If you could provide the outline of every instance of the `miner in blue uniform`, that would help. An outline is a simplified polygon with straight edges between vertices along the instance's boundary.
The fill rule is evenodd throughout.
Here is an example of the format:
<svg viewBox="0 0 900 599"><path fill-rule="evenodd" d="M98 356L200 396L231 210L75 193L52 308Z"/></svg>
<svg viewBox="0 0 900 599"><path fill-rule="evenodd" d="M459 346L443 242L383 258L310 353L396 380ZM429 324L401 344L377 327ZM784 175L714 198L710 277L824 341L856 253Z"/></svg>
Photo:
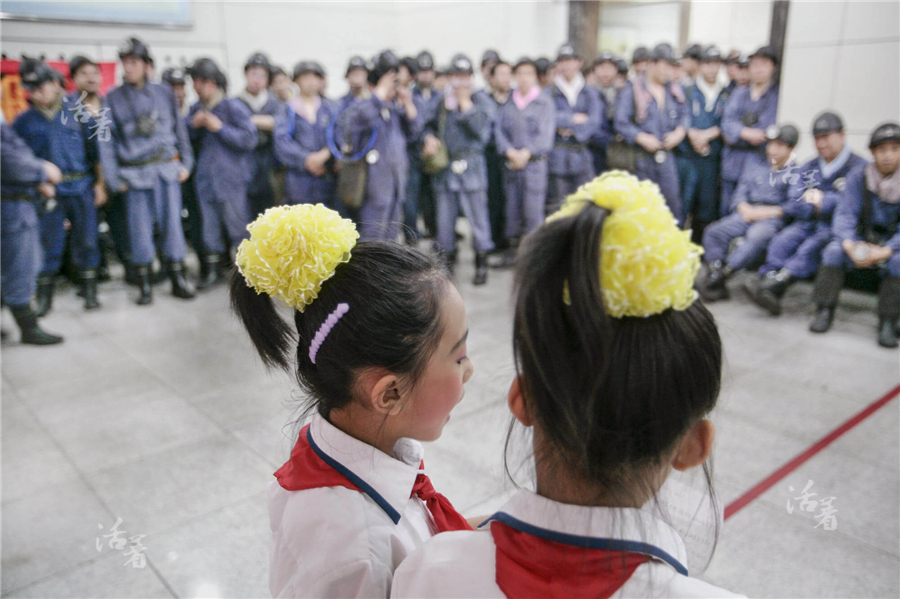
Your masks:
<svg viewBox="0 0 900 599"><path fill-rule="evenodd" d="M369 69L366 60L360 56L353 56L349 60L345 75L349 88L347 94L340 98L338 102L339 111L343 111L349 105L357 101L369 99L370 95L368 80Z"/></svg>
<svg viewBox="0 0 900 599"><path fill-rule="evenodd" d="M154 226L159 228L162 251L166 259L174 296L185 299L194 298L194 291L187 282L183 262L186 256L186 246L181 221L182 206L180 184L188 178L193 162L193 155L185 124L178 113L176 101L171 88L148 80L149 50L139 39L130 37L118 51L123 67L123 85L112 90L106 99L111 111L111 143L100 143L103 173L110 188L125 195L131 254L140 289L139 306L152 303L151 266L155 255Z"/></svg>
<svg viewBox="0 0 900 599"><path fill-rule="evenodd" d="M36 288L36 278L41 267L41 244L38 217L38 211L42 209L42 198L55 196L54 185L61 183L63 176L61 170L50 162L36 158L28 145L18 137L12 127L2 121L0 125L0 280L0 294L3 304L9 307L21 332L20 342L24 344L47 345L61 343L64 338L48 333L39 327L38 318L30 304Z"/></svg>
<svg viewBox="0 0 900 599"><path fill-rule="evenodd" d="M275 159L273 137L276 122L285 106L274 94L269 92L271 66L267 56L262 53L255 53L249 57L244 68L246 85L237 97L250 110L252 123L256 131L256 145L251 155L250 180L247 191L250 220L275 204L273 182Z"/></svg>
<svg viewBox="0 0 900 599"><path fill-rule="evenodd" d="M836 207L832 225L834 236L823 252L822 265L815 280L814 299L817 311L809 330L819 333L826 332L831 326L840 291L843 285L845 272L855 269L878 269L882 277L878 295L877 313L879 321L878 343L885 347L894 348L898 346L898 320L900 316L900 125L893 122L880 125L872 133L869 146L875 162L854 168L847 177L843 200Z"/></svg>
<svg viewBox="0 0 900 599"><path fill-rule="evenodd" d="M65 98L56 72L40 60L26 59L19 64L23 87L29 91L31 108L20 114L13 125L16 132L39 159L50 161L63 171L63 178L57 187L52 209L42 212L40 216L43 262L37 281L37 301L35 311L39 317L49 312L52 306L54 279L60 269L66 242L65 219L71 223L70 240L73 261L79 270L85 297L84 309L90 310L100 308L97 296L97 271L100 261L97 213L95 205L95 188L99 188L99 197L105 199L97 145L100 130L87 105L79 105L77 93Z"/></svg>
<svg viewBox="0 0 900 599"><path fill-rule="evenodd" d="M201 276L197 289L206 289L224 280L223 263L231 262L229 247L236 248L248 235L246 228L251 219L247 194L248 184L253 173L253 151L257 143L257 130L252 121L250 109L239 99L226 97L227 78L210 58L200 58L189 70L198 99L184 119L196 153L196 164L193 176L201 223Z"/></svg>
<svg viewBox="0 0 900 599"><path fill-rule="evenodd" d="M819 268L822 252L832 237L831 221L835 210L842 199L847 177L851 170L865 164L865 160L853 152L845 142L844 125L839 116L831 112L825 112L815 118L812 127L818 156L798 168L786 170L783 176L791 180L790 200L784 207L785 216L793 220L770 243L764 264L759 271L760 279L757 283L764 299L758 303L775 315L781 314L780 299L794 281L813 277Z"/></svg>
<svg viewBox="0 0 900 599"><path fill-rule="evenodd" d="M505 159L498 151L493 132L494 124L501 109L510 100L512 67L498 56L491 60L490 66L481 70L488 75L488 87L477 91L475 96L484 97L491 108L491 135L485 151L488 179L488 209L491 226L491 234L496 250L503 250L509 246L504 229L506 200L503 179L503 172Z"/></svg>
<svg viewBox="0 0 900 599"><path fill-rule="evenodd" d="M404 209L404 231L407 243L414 243L419 237L417 218L421 214L427 235L435 236L437 228L435 199L431 175L421 171L422 131L417 136L408 138L409 175L407 187L407 197ZM412 90L412 97L421 123L428 115L435 113L442 100L442 92L434 88L435 78L435 67L433 57L429 52L423 51L416 58L418 68L415 85Z"/></svg>
<svg viewBox="0 0 900 599"><path fill-rule="evenodd" d="M506 204L505 233L512 248L517 248L519 239L539 227L544 220L544 213L548 179L547 159L553 148L556 125L554 104L549 94L540 88L534 62L526 57L516 62L514 74L517 84L510 101L502 107L496 120L494 134L498 152L505 158L504 177Z"/></svg>
<svg viewBox="0 0 900 599"><path fill-rule="evenodd" d="M778 88L773 77L779 60L773 48L765 46L757 50L750 58L750 85L738 87L732 92L726 103L721 126L725 145L722 155L721 173L722 181L721 206L726 207L731 206L731 197L745 167L749 164L765 163L766 129L775 123L778 100Z"/></svg>
<svg viewBox="0 0 900 599"><path fill-rule="evenodd" d="M723 145L720 126L726 97L718 78L721 67L721 53L716 46L705 47L699 57L700 65L698 75L686 93L690 121L687 135L689 148L687 152L691 170L682 182L682 207L686 220L690 215L693 239L701 239L705 226L719 218L719 170Z"/></svg>
<svg viewBox="0 0 900 599"><path fill-rule="evenodd" d="M583 62L572 45L567 43L560 48L557 59L557 74L550 89L556 112L556 133L553 150L549 157L549 191L548 212L554 211L564 198L594 177L593 159L588 144L599 128L601 115L600 102L597 91L586 85L581 70Z"/></svg>
<svg viewBox="0 0 900 599"><path fill-rule="evenodd" d="M596 58L593 65L593 70L597 79L600 116L598 125L589 142L593 160L595 174L599 174L607 170L606 152L608 143L613 133L613 122L615 118L616 101L619 89L616 85L616 80L619 73L618 58L610 52L602 52Z"/></svg>
<svg viewBox="0 0 900 599"><path fill-rule="evenodd" d="M767 133L769 140L766 146L768 165L753 164L744 174L733 196L732 212L706 228L703 236L704 258L708 266L707 275L698 281L697 289L705 301L709 302L728 298L728 293L725 282L732 273L759 263L772 239L784 226L784 207L789 202L790 178L782 175L790 169L796 168L792 152L799 140L799 131L792 125L773 126ZM743 238L743 242L729 254L730 243L738 238Z"/></svg>
<svg viewBox="0 0 900 599"><path fill-rule="evenodd" d="M636 77L630 86L623 89L617 103L615 128L638 153L636 164L636 174L638 178L653 181L658 185L671 211L680 224L683 219L678 176L676 163L671 151L685 138L689 123L689 113L681 86L673 81L674 69L677 59L671 46L665 42L653 48L650 62L644 76Z"/></svg>
<svg viewBox="0 0 900 599"><path fill-rule="evenodd" d="M396 241L402 220L408 172L407 139L418 135L418 114L409 88L395 85L400 61L391 51L384 51L374 58L368 74L368 83L373 87L369 99L356 102L347 109L347 133L349 145L356 150L365 149L375 131L374 145L365 154L367 169L365 198L359 212L358 222L361 240Z"/></svg>
<svg viewBox="0 0 900 599"><path fill-rule="evenodd" d="M285 203L323 204L331 208L336 208L335 198L336 184L334 161L327 143L327 130L332 120L336 117L337 107L320 93L325 74L324 69L315 61L301 61L294 68L293 77L300 89L300 94L288 100L286 113L276 127L275 142L275 155L278 161L286 167L285 186Z"/></svg>
<svg viewBox="0 0 900 599"><path fill-rule="evenodd" d="M460 210L469 221L472 230L476 272L473 282L477 286L487 282L487 253L493 249L487 203L487 177L484 150L490 134L490 107L485 99L473 96L472 63L463 53L453 56L450 67L450 81L442 101L434 112L426 118L423 151L424 155L434 155L443 143L448 151L450 164L433 177L437 208L437 225L436 248L444 257L451 271L456 259L455 223ZM438 136L443 128L443 137Z"/></svg>

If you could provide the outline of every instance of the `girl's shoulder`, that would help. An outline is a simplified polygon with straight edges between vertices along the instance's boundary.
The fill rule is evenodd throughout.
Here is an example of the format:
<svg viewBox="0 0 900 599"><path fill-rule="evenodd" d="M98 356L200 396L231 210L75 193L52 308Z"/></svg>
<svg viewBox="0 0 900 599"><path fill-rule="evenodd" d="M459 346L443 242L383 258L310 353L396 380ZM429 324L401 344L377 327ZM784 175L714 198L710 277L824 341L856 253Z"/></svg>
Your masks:
<svg viewBox="0 0 900 599"><path fill-rule="evenodd" d="M666 564L655 560L651 560L636 569L630 578L618 591L616 597L666 597L674 599L705 598L722 598L745 597L697 578L683 575L675 571Z"/></svg>

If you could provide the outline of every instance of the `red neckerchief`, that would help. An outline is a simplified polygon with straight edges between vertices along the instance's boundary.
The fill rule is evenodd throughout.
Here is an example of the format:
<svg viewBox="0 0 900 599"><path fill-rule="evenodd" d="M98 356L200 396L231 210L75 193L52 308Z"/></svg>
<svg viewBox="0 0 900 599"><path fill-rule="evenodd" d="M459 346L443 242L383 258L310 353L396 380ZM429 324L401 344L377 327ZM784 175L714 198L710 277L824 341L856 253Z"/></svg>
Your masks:
<svg viewBox="0 0 900 599"><path fill-rule="evenodd" d="M400 517L395 518L385 509L384 500L361 480L355 483L324 460L310 442L308 424L300 432L290 458L275 474L280 486L289 491L296 491L328 487L343 487L367 494L393 518L396 524ZM421 473L417 475L410 497L418 495L430 512L439 532L462 530L472 530L467 521L458 513L444 496L436 492L428 477ZM419 468L424 469L424 461Z"/></svg>
<svg viewBox="0 0 900 599"><path fill-rule="evenodd" d="M564 597L568 599L605 599L613 595L631 576L636 568L650 559L647 555L626 551L585 548L548 540L513 528L496 520L491 522L490 528L496 547L496 582L506 597L519 599L533 597Z"/></svg>

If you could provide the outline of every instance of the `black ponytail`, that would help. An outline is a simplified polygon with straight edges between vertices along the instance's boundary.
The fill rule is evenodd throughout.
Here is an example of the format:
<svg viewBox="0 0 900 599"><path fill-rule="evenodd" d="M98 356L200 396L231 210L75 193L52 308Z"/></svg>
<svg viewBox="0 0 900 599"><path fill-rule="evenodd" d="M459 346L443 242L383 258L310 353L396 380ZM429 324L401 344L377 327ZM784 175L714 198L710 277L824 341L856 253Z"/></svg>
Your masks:
<svg viewBox="0 0 900 599"><path fill-rule="evenodd" d="M279 368L291 371L291 350L294 345L296 336L289 324L278 314L275 304L270 296L264 293L259 293L249 286L237 268L232 268L230 298L232 309L237 315L247 331L254 346L263 362L270 368Z"/></svg>

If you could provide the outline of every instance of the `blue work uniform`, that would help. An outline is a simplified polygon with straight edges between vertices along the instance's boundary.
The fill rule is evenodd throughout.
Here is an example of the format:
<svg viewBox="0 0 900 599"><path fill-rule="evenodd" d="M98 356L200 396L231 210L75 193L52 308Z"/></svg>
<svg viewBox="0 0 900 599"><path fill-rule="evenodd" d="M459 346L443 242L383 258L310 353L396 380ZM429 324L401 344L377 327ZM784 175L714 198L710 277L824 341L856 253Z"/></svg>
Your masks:
<svg viewBox="0 0 900 599"><path fill-rule="evenodd" d="M273 174L276 164L274 145L274 131L264 131L255 127L257 140L251 155L249 184L247 188L247 200L251 219L275 205L275 196L273 186ZM267 95L266 100L258 110L245 101L243 96L236 97L249 109L251 115L261 115L272 116L277 122L285 108L285 104L274 95L264 91Z"/></svg>
<svg viewBox="0 0 900 599"><path fill-rule="evenodd" d="M547 212L553 212L565 198L594 177L593 157L587 144L595 134L600 124L600 102L597 91L585 85L580 91L573 106L568 100L555 82L550 88L551 98L554 104L556 117L556 131L554 141L554 147L549 156L549 194ZM586 114L589 119L585 122L576 126L573 121L574 114ZM571 135L563 135L560 130L572 131Z"/></svg>
<svg viewBox="0 0 900 599"><path fill-rule="evenodd" d="M856 268L854 264L843 248L842 243L846 241L863 241L891 249L893 253L884 264L880 265L881 274L900 278L900 201L889 202L867 186L866 170L875 168L873 164L855 167L847 176L843 199L835 209L832 225L833 237L823 252L822 264L850 271Z"/></svg>
<svg viewBox="0 0 900 599"><path fill-rule="evenodd" d="M19 137L11 126L4 122L0 126L0 293L3 303L14 308L28 306L35 292L37 275L41 267L42 253L38 215L39 195L35 187L46 180L42 159L36 158L28 145Z"/></svg>
<svg viewBox="0 0 900 599"><path fill-rule="evenodd" d="M373 131L377 131L373 148L366 154L367 170L365 197L358 216L361 240L396 241L403 217L403 206L406 196L409 163L407 153L407 140L418 135L419 120L408 117L404 108L396 102L385 102L372 93L370 98L352 103L347 110L347 137L352 148L365 149Z"/></svg>
<svg viewBox="0 0 900 599"><path fill-rule="evenodd" d="M784 226L784 217L777 217L749 223L736 210L738 205L745 202L757 206L785 206L789 200L790 181L766 165L755 164L748 167L735 191L730 214L705 228L703 236L704 257L707 262L723 261L734 271L756 265L765 255L768 245L774 237ZM745 240L732 252L728 255L729 243L742 236Z"/></svg>
<svg viewBox="0 0 900 599"><path fill-rule="evenodd" d="M246 228L251 218L247 195L248 184L253 173L254 162L253 151L257 143L257 130L250 119L251 111L240 99L223 97L209 110L200 102L193 103L185 119L191 140L196 151L196 166L193 179L201 219L201 237L204 254L218 255L237 245L249 236ZM204 127L196 128L191 124L195 115L205 108L222 122L221 129L215 132L210 131Z"/></svg>
<svg viewBox="0 0 900 599"><path fill-rule="evenodd" d="M770 271L787 268L795 278L809 278L816 275L824 248L832 239L831 221L836 207L842 199L847 176L854 168L865 164L865 160L851 151L848 144L829 166L817 156L799 168L799 172L787 172L781 176L791 179L790 200L784 207L784 214L794 220L774 237L768 249L765 263L759 270L761 276ZM823 193L822 205L817 209L802 199L804 191L818 187Z"/></svg>
<svg viewBox="0 0 900 599"><path fill-rule="evenodd" d="M436 231L436 207L431 174L421 172L422 131L425 120L437 111L440 104L443 100L443 95L432 88L424 89L417 85L412 88L412 98L418 113L417 119L420 126L419 135L408 139L407 151L410 165L408 173L408 178L404 208L404 223L406 232L416 234L418 215L422 216L426 231L434 235Z"/></svg>
<svg viewBox="0 0 900 599"><path fill-rule="evenodd" d="M181 219L182 202L179 174L182 167L190 171L193 166L193 154L185 124L180 116L174 94L169 86L146 82L141 88L127 83L112 90L107 97L111 118L110 127L111 141L99 143L104 176L111 190L117 190L126 184L125 201L132 264L138 267L151 265L155 256L154 225L158 227L164 256L171 262L183 262L187 251Z"/></svg>
<svg viewBox="0 0 900 599"><path fill-rule="evenodd" d="M511 96L511 90L508 94L506 101L501 103L488 89L482 89L474 94L484 98L490 107L491 125L491 133L485 151L488 181L487 193L488 197L488 210L491 227L491 235L495 245L506 246L505 233L505 206L506 202L503 176L505 159L498 151L494 133L494 127L499 113L503 106L508 103Z"/></svg>
<svg viewBox="0 0 900 599"><path fill-rule="evenodd" d="M686 177L681 182L682 210L685 218L692 213L696 222L709 223L717 219L721 213L719 203L720 190L719 177L721 157L724 144L721 135L709 143L709 154L703 156L694 151L693 146L686 139L686 152L690 167ZM720 91L710 110L707 110L707 98L696 84L687 89L686 95L689 123L688 129L694 128L702 131L714 127L720 127L728 94L724 89Z"/></svg>
<svg viewBox="0 0 900 599"><path fill-rule="evenodd" d="M548 92L544 91L521 110L512 99L501 108L494 126L494 136L498 153L503 157L509 149L528 149L532 157L524 169L512 170L506 162L503 174L506 200L505 233L506 238L517 238L527 234L539 227L544 220L548 181L548 157L554 146L556 123L554 103Z"/></svg>
<svg viewBox="0 0 900 599"><path fill-rule="evenodd" d="M276 127L274 146L276 159L286 167L285 184L285 204L316 204L321 203L330 208L337 209L335 200L336 178L330 161L325 166L326 171L324 175L318 176L307 171L305 161L309 155L327 147L326 134L329 124L336 118L337 108L328 98L322 98L314 123L299 114L289 101L285 111ZM298 97L291 100L300 101Z"/></svg>
<svg viewBox="0 0 900 599"><path fill-rule="evenodd" d="M437 250L449 254L455 253L455 223L461 209L472 227L474 250L479 253L491 251L494 247L491 236L487 202L487 174L484 150L490 135L491 107L483 97L472 95L473 106L464 113L458 108L448 112L443 102L437 105L435 112L426 119L425 133L437 136L441 114L445 114L446 121L442 143L446 145L451 165L432 177L437 210L437 233L435 243Z"/></svg>
<svg viewBox="0 0 900 599"><path fill-rule="evenodd" d="M637 135L642 132L649 133L661 141L665 136L679 127L687 128L689 124L689 112L684 103L675 98L671 84L665 87L665 106L659 107L654 97L650 96L646 117L639 124L636 119L635 86L639 85L646 91L646 81L641 78L621 91L621 97L617 104L615 124L616 131L623 136L626 142L636 147L639 151L635 173L638 178L652 181L658 185L671 211L680 224L683 220L679 183L676 162L672 152L661 150L654 155L645 152L636 143Z"/></svg>
<svg viewBox="0 0 900 599"><path fill-rule="evenodd" d="M599 117L598 118L598 126L589 141L589 145L593 160L594 172L599 175L607 170L606 148L613 135L613 125L615 117L616 104L619 91L614 85L597 87Z"/></svg>
<svg viewBox="0 0 900 599"><path fill-rule="evenodd" d="M740 138L740 134L744 127L748 127L764 131L776 122L777 107L779 94L777 85L771 84L756 101L751 97L751 85L737 87L731 92L725 105L721 128L725 146L722 153L721 170L722 185L721 202L722 211L726 211L731 204L731 197L745 167L749 164L765 163L765 141L757 145L752 145Z"/></svg>
<svg viewBox="0 0 900 599"><path fill-rule="evenodd" d="M82 271L93 270L99 266L100 260L97 212L94 203L93 185L96 181L95 172L98 156L96 123L86 108L76 109L78 93L64 98L58 110L51 119L33 106L16 118L13 127L20 138L29 146L36 157L54 163L63 173L63 181L56 187L57 197L53 209L40 213L40 223L43 254L42 274L53 276L60 270L65 244L64 220L71 222L71 242L73 263Z"/></svg>

